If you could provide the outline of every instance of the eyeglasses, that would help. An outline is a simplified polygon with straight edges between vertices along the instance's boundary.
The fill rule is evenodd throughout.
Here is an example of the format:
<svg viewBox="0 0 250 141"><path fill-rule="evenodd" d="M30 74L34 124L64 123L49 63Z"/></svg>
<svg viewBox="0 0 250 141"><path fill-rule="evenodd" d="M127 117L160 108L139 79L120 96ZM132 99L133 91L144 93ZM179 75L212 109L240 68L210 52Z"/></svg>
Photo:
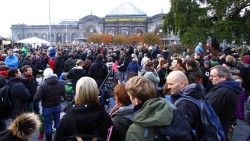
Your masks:
<svg viewBox="0 0 250 141"><path fill-rule="evenodd" d="M216 75L217 76L211 75L210 75L211 78L220 77L222 76Z"/></svg>

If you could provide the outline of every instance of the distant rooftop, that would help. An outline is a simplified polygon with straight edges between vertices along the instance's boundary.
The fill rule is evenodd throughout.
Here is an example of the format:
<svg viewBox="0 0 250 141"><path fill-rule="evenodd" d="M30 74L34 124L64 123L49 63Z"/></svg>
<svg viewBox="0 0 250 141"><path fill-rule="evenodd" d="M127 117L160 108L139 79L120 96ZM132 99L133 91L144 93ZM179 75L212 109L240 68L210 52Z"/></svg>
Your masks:
<svg viewBox="0 0 250 141"><path fill-rule="evenodd" d="M124 17L124 15L133 16L147 16L146 13L141 10L129 2L125 2L123 3L111 11L106 15L106 17L115 16L119 16L123 15Z"/></svg>

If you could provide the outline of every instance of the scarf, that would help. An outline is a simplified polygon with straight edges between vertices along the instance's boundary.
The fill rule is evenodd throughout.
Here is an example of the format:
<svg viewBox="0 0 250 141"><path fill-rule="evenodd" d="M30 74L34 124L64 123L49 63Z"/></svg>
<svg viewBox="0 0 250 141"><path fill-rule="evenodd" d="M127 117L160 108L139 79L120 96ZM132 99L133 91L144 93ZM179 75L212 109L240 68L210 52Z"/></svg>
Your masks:
<svg viewBox="0 0 250 141"><path fill-rule="evenodd" d="M27 75L23 73L24 77L28 79L29 80L33 79L32 78L32 75Z"/></svg>

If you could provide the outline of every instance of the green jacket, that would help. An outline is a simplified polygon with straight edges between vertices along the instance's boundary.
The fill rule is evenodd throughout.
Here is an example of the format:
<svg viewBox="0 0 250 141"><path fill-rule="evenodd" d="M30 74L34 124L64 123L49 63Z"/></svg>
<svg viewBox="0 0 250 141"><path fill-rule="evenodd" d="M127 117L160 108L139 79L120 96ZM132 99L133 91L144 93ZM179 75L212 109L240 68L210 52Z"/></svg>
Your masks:
<svg viewBox="0 0 250 141"><path fill-rule="evenodd" d="M133 123L129 128L126 135L126 141L153 141L155 138L155 126L159 126L168 125L171 123L173 116L173 110L172 106L168 103L166 101L164 98L154 98L146 101L143 105L143 106L135 116L133 117L132 121Z"/></svg>

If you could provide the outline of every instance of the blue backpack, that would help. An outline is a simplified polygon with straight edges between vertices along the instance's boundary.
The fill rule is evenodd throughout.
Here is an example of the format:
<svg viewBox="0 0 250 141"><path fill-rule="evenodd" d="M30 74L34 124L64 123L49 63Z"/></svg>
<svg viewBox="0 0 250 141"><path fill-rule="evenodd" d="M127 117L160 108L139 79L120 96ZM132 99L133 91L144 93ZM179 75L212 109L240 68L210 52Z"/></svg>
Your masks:
<svg viewBox="0 0 250 141"><path fill-rule="evenodd" d="M196 99L190 96L186 95L181 95L181 97L180 98L176 100L174 104L177 106L178 105L180 101L185 100L191 101L193 103L197 106L200 112L201 120L203 126L202 128L201 137L200 141L226 141L225 135L219 119L218 117L211 106L206 100L205 98L200 99Z"/></svg>

